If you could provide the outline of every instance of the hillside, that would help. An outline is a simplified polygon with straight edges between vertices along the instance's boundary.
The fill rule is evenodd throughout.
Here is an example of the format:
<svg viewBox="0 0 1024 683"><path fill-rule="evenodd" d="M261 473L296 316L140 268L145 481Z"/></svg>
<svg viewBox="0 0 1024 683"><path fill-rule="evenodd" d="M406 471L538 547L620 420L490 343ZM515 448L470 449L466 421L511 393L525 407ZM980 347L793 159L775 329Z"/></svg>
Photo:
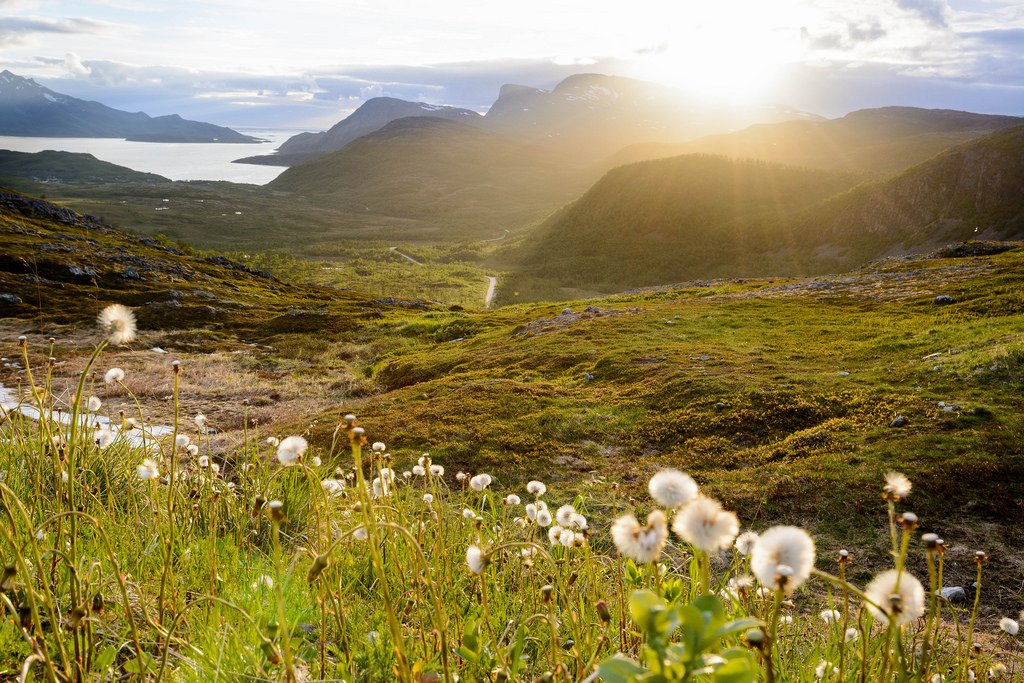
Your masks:
<svg viewBox="0 0 1024 683"><path fill-rule="evenodd" d="M754 162L688 155L624 166L609 173L576 202L549 218L536 241L521 248L521 277L508 283L506 289L531 290L540 296L544 279L565 287L609 291L705 277L783 275L844 270L881 256L922 251L974 236L995 239L1021 239L1024 235L1021 216L1024 187L1024 126L997 133L958 147L887 180L872 182L838 195L852 184L853 177Z"/></svg>
<svg viewBox="0 0 1024 683"><path fill-rule="evenodd" d="M435 118L401 118L333 153L292 167L266 186L270 190L296 193L315 202L355 214L378 215L408 220L407 235L422 239L472 235L491 237L503 228L514 228L544 216L550 209L581 191L593 177L593 171L549 149L523 144L477 127Z"/></svg>
<svg viewBox="0 0 1024 683"><path fill-rule="evenodd" d="M651 142L631 146L612 156L612 163L618 165L649 159L696 153L702 153L761 160L798 166L888 174L901 171L959 144L1024 122L1020 117L987 115L948 110L934 110L906 107L886 107L856 111L837 119L816 121L803 120L754 125L736 132L710 136L684 143L668 144Z"/></svg>
<svg viewBox="0 0 1024 683"><path fill-rule="evenodd" d="M447 106L433 105L421 102L410 102L390 97L378 97L369 99L348 116L326 131L315 133L301 133L291 137L280 146L275 154L250 157L236 160L236 163L254 163L287 166L291 166L324 154L340 150L352 141L376 131L395 120L410 117L429 117L471 123L480 119L480 115L470 110Z"/></svg>
<svg viewBox="0 0 1024 683"><path fill-rule="evenodd" d="M64 182L89 184L98 183L171 183L169 179L155 174L139 172L132 169L100 160L90 154L65 152L49 150L36 153L28 153L0 150L0 178L20 178L40 182Z"/></svg>
<svg viewBox="0 0 1024 683"><path fill-rule="evenodd" d="M59 93L6 70L0 73L0 135L32 137L77 137L122 138L143 142L228 143L253 143L259 140L228 128L207 123L187 120L175 115L153 117L141 112L131 113L111 108L97 102L83 100Z"/></svg>

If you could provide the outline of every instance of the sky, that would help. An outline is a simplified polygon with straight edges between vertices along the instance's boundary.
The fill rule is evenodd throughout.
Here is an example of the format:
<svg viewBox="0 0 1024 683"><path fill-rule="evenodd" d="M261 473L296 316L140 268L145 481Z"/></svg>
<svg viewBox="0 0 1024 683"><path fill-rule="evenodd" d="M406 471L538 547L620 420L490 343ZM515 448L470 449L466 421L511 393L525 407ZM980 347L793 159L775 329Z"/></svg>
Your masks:
<svg viewBox="0 0 1024 683"><path fill-rule="evenodd" d="M523 0L292 0L288 2L257 0L0 0L0 68L33 78L56 91L151 115L175 114L235 127L322 129L334 124L369 98L384 95L486 111L505 82L548 88L572 73L597 72L661 82L705 99L786 105L830 117L868 106L905 105L1024 115L1024 0Z"/></svg>

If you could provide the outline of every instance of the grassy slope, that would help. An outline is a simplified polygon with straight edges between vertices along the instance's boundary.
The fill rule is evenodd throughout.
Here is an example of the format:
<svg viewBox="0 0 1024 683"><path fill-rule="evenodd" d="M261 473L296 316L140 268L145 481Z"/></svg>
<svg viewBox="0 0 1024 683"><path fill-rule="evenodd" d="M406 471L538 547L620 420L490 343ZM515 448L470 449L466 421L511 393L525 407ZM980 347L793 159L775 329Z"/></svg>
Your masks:
<svg viewBox="0 0 1024 683"><path fill-rule="evenodd" d="M49 150L37 153L29 153L0 150L0 178L23 178L42 181L57 180L91 184L96 183L148 183L171 182L166 178L155 174L139 172L129 168L100 160L90 154L65 152Z"/></svg>
<svg viewBox="0 0 1024 683"><path fill-rule="evenodd" d="M706 286L651 291L568 305L524 305L477 313L385 305L353 293L272 283L255 275L144 245L118 233L9 215L8 221L44 234L7 233L4 240L26 259L42 254L39 244L75 240L78 251L42 260L62 267L67 259L100 270L112 266L122 249L187 269L187 274L164 273L145 283L122 283L104 270L94 283L58 279L52 267L41 269L42 287L31 286L17 259L5 259L0 289L43 298L43 316L29 306L4 311L45 336L55 321L87 323L98 307L115 299L139 307L141 326L207 333L207 350L238 338L256 338L274 348L261 367L294 367L276 381L308 387L310 378L337 372L339 358L376 385L313 420L311 439L328 446L338 410L358 412L372 435L383 435L401 452L431 451L454 470L491 471L503 486L538 476L572 487L584 471L623 482L632 495L659 466L681 466L751 521L796 520L817 529L827 550L835 537L855 545L874 562L882 552L870 541L882 520L875 503L880 475L892 467L907 472L918 485L913 508L956 545L998 547L1021 541L1018 523L1024 519L1024 421L1020 398L1024 380L1024 250L970 257L887 261L847 276L802 280L713 282ZM187 295L180 310L144 302L166 302L171 289L208 289L221 301L193 303ZM1014 582L1024 571L1005 556L996 559L1001 581ZM951 581L967 581L967 559L950 568ZM936 306L931 299L940 292L956 297L953 306ZM898 413L910 419L905 429L886 427ZM210 317L207 305L224 310L223 317ZM960 407L943 413L938 400Z"/></svg>

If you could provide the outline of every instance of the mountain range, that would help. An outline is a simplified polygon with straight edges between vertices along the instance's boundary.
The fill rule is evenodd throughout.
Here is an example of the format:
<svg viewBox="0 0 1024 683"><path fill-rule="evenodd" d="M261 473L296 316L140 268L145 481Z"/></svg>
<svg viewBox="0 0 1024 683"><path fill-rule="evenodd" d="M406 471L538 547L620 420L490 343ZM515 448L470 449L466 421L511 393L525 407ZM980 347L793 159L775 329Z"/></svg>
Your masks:
<svg viewBox="0 0 1024 683"><path fill-rule="evenodd" d="M967 238L1024 240L1024 126L1017 126L960 145L894 176L866 182L858 174L788 166L768 162L693 154L635 163L611 170L577 201L551 216L516 256L520 273L507 287L539 291L544 280L565 287L604 292L711 277L743 277L836 272L880 257L921 252Z"/></svg>
<svg viewBox="0 0 1024 683"><path fill-rule="evenodd" d="M0 135L30 137L73 137L124 138L128 140L148 142L227 143L256 143L258 139L221 126L184 119L178 115L152 117L142 112L133 113L115 109L94 101L86 101L53 91L35 82L4 69L0 74Z"/></svg>

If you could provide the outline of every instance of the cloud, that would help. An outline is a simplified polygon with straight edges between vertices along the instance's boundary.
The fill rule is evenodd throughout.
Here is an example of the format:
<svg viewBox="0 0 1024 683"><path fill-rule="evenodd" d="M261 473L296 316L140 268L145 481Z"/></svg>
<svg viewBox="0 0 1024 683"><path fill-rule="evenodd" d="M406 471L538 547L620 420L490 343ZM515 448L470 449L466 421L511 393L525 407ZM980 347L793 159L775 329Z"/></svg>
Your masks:
<svg viewBox="0 0 1024 683"><path fill-rule="evenodd" d="M110 27L108 23L86 18L65 18L23 17L1 17L0 22L0 48L24 43L30 36L38 34L87 34L100 32Z"/></svg>
<svg viewBox="0 0 1024 683"><path fill-rule="evenodd" d="M84 65L80 57L76 54L72 52L67 52L63 62L65 68L70 75L77 77L87 76L91 73L91 69Z"/></svg>
<svg viewBox="0 0 1024 683"><path fill-rule="evenodd" d="M930 25L936 27L946 27L949 8L945 0L896 0L896 5L901 9L917 14L922 18Z"/></svg>

